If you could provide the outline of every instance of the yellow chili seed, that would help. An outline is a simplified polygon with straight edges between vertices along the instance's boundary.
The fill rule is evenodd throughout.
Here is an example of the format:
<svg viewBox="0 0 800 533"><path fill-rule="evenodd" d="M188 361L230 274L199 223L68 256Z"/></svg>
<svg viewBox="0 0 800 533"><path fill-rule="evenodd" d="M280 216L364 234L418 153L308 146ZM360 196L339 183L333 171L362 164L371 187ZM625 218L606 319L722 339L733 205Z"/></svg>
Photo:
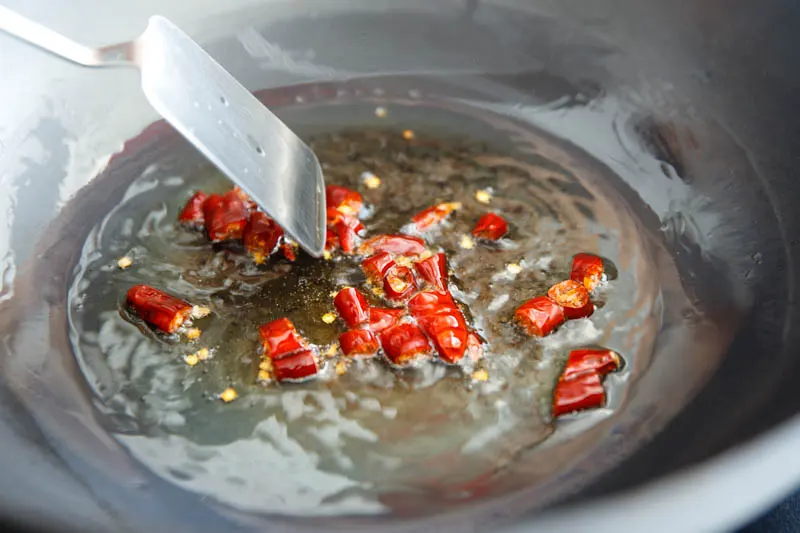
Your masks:
<svg viewBox="0 0 800 533"><path fill-rule="evenodd" d="M375 115L380 118L385 118L388 114L386 108L382 107L377 107L375 110Z"/></svg>
<svg viewBox="0 0 800 533"><path fill-rule="evenodd" d="M129 257L127 256L122 256L117 262L118 267L123 270L128 268L133 264L133 260Z"/></svg>
<svg viewBox="0 0 800 533"><path fill-rule="evenodd" d="M189 328L184 334L187 339L191 340L195 340L200 337L201 333L201 330L197 328Z"/></svg>
<svg viewBox="0 0 800 533"><path fill-rule="evenodd" d="M196 305L192 307L191 315L193 319L199 319L208 316L211 312L210 308L205 306Z"/></svg>
<svg viewBox="0 0 800 533"><path fill-rule="evenodd" d="M223 402L228 403L233 401L239 396L236 390L230 387L222 392L219 397Z"/></svg>
<svg viewBox="0 0 800 533"><path fill-rule="evenodd" d="M347 365L344 361L340 361L336 363L335 368L337 375L342 375L346 373L347 369Z"/></svg>
<svg viewBox="0 0 800 533"><path fill-rule="evenodd" d="M488 374L486 370L481 369L476 371L472 374L472 376L473 380L481 382L486 381L488 378Z"/></svg>
<svg viewBox="0 0 800 533"><path fill-rule="evenodd" d="M326 324L331 324L336 320L336 316L333 312L329 312L322 315L321 320Z"/></svg>
<svg viewBox="0 0 800 533"><path fill-rule="evenodd" d="M262 382L266 382L271 381L272 378L270 372L269 372L265 370L260 370L257 377L257 381Z"/></svg>
<svg viewBox="0 0 800 533"><path fill-rule="evenodd" d="M520 265L515 263L511 263L506 266L506 270L511 274L515 275L521 273L523 269Z"/></svg>
<svg viewBox="0 0 800 533"><path fill-rule="evenodd" d="M200 361L204 361L210 358L210 350L207 348L201 348L201 349L197 351L194 355L196 355Z"/></svg>
<svg viewBox="0 0 800 533"><path fill-rule="evenodd" d="M475 245L474 241L471 237L467 235L463 235L461 238L460 243L460 247L464 249L473 249Z"/></svg>
<svg viewBox="0 0 800 533"><path fill-rule="evenodd" d="M492 196L490 192L486 190L478 190L475 194L475 198L479 203L486 204L490 203Z"/></svg>
<svg viewBox="0 0 800 533"><path fill-rule="evenodd" d="M185 363L191 367L197 365L199 361L199 357L195 354L189 354L191 355L186 355L184 358Z"/></svg>
<svg viewBox="0 0 800 533"><path fill-rule="evenodd" d="M413 140L415 137L413 130L404 130L402 134L403 138L406 140Z"/></svg>

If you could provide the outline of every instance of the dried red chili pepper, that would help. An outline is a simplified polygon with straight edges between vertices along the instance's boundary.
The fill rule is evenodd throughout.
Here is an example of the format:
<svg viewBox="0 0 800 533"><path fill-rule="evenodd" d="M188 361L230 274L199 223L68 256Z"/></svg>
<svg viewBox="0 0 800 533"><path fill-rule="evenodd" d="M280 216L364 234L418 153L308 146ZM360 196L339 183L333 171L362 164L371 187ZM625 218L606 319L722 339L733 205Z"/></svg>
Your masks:
<svg viewBox="0 0 800 533"><path fill-rule="evenodd" d="M564 308L564 314L567 319L574 319L586 317L593 313L594 307L591 302L589 293L583 284L570 280L566 280L553 285L548 291L547 296L555 303Z"/></svg>
<svg viewBox="0 0 800 533"><path fill-rule="evenodd" d="M205 226L209 239L215 242L242 238L244 229L249 217L249 211L236 192L230 191L222 195L210 195L204 203L204 212Z"/></svg>
<svg viewBox="0 0 800 533"><path fill-rule="evenodd" d="M292 354L299 351L307 349L307 342L300 336L292 322L287 318L280 318L261 326L259 330L261 342L264 353L274 361Z"/></svg>
<svg viewBox="0 0 800 533"><path fill-rule="evenodd" d="M296 259L296 254L294 246L288 243L282 243L279 248L283 256L289 261L294 262Z"/></svg>
<svg viewBox="0 0 800 533"><path fill-rule="evenodd" d="M553 418L575 411L600 407L604 404L605 396L599 373L594 372L580 374L568 380L560 379L555 389L553 403Z"/></svg>
<svg viewBox="0 0 800 533"><path fill-rule="evenodd" d="M437 290L444 293L447 289L448 277L446 262L446 257L444 253L439 253L416 263L415 268L420 277L427 282Z"/></svg>
<svg viewBox="0 0 800 533"><path fill-rule="evenodd" d="M140 318L154 327L166 333L174 333L191 314L192 306L181 300L152 287L141 284L131 287L127 293L127 303Z"/></svg>
<svg viewBox="0 0 800 533"><path fill-rule="evenodd" d="M454 363L462 359L468 346L469 333L462 313L449 293L429 292L420 292L409 301L408 308L412 316L417 319L419 326L432 341L434 346L440 357L447 362Z"/></svg>
<svg viewBox="0 0 800 533"><path fill-rule="evenodd" d="M400 265L394 265L387 270L384 277L384 293L386 298L395 301L402 301L409 297L417 288L415 279L413 273L408 267Z"/></svg>
<svg viewBox="0 0 800 533"><path fill-rule="evenodd" d="M417 325L409 323L402 323L383 331L380 335L381 344L387 357L394 365L402 365L408 363L421 356L430 354L431 348L427 338L422 331Z"/></svg>
<svg viewBox="0 0 800 533"><path fill-rule="evenodd" d="M508 231L508 223L500 216L493 213L487 213L480 218L472 231L473 235L478 238L490 240L497 240L504 236Z"/></svg>
<svg viewBox="0 0 800 533"><path fill-rule="evenodd" d="M465 352L465 355L469 357L473 361L477 361L483 357L485 351L482 339L473 331L468 334L467 345Z"/></svg>
<svg viewBox="0 0 800 533"><path fill-rule="evenodd" d="M336 249L339 245L339 238L335 231L328 229L326 230L326 234L325 251L332 251Z"/></svg>
<svg viewBox="0 0 800 533"><path fill-rule="evenodd" d="M408 310L413 317L418 318L432 314L444 309L448 309L457 308L456 304L452 297L449 293L444 293L428 291L424 291L417 294L408 301Z"/></svg>
<svg viewBox="0 0 800 533"><path fill-rule="evenodd" d="M419 326L431 340L440 358L449 363L455 363L463 359L468 343L468 331L460 310L456 308L441 309L436 313L418 318Z"/></svg>
<svg viewBox="0 0 800 533"><path fill-rule="evenodd" d="M392 235L380 235L366 241L361 248L361 252L365 254L372 254L383 251L387 252L394 255L411 256L417 256L422 254L425 250L425 244L423 240L419 238L401 234L396 234Z"/></svg>
<svg viewBox="0 0 800 533"><path fill-rule="evenodd" d="M602 376L618 369L620 365L620 358L618 354L611 350L605 349L595 349L585 348L570 351L567 362L561 377L562 380L570 379L580 374L593 372Z"/></svg>
<svg viewBox="0 0 800 533"><path fill-rule="evenodd" d="M596 255L584 253L579 253L574 256L570 275L570 279L576 282L583 284L588 291L592 291L601 283L604 272L604 264L602 259Z"/></svg>
<svg viewBox="0 0 800 533"><path fill-rule="evenodd" d="M253 210L257 209L257 203L251 199L247 193L238 186L234 186L233 191L242 202L248 210Z"/></svg>
<svg viewBox="0 0 800 533"><path fill-rule="evenodd" d="M318 373L318 368L314 353L310 350L306 349L284 357L272 361L273 374L278 381L301 381L314 376Z"/></svg>
<svg viewBox="0 0 800 533"><path fill-rule="evenodd" d="M356 248L357 237L362 234L365 228L361 221L353 216L347 215L343 215L341 219L333 226L336 233L342 250L346 254L350 254L354 252Z"/></svg>
<svg viewBox="0 0 800 533"><path fill-rule="evenodd" d="M352 328L367 323L370 319L370 307L365 297L357 290L351 287L347 287L339 291L334 299L334 304L340 316L341 316L348 328Z"/></svg>
<svg viewBox="0 0 800 533"><path fill-rule="evenodd" d="M180 213L178 218L180 222L200 227L204 226L204 214L203 207L208 197L203 191L197 191L190 199Z"/></svg>
<svg viewBox="0 0 800 533"><path fill-rule="evenodd" d="M395 263L389 253L385 252L380 252L365 259L361 262L361 266L364 273L368 280L376 283L382 280L387 272Z"/></svg>
<svg viewBox="0 0 800 533"><path fill-rule="evenodd" d="M515 319L524 327L528 334L541 337L546 336L565 320L564 308L557 304L545 296L540 296L532 299L526 302L515 311Z"/></svg>
<svg viewBox="0 0 800 533"><path fill-rule="evenodd" d="M426 209L418 213L412 217L412 222L413 221L417 230L423 231L440 222L446 218L451 213L461 207L461 204L457 202L448 202L439 204Z"/></svg>
<svg viewBox="0 0 800 533"><path fill-rule="evenodd" d="M255 211L250 214L248 223L244 230L243 237L245 249L254 259L257 264L261 263L274 252L283 233L283 231L272 218L262 212Z"/></svg>
<svg viewBox="0 0 800 533"><path fill-rule="evenodd" d="M349 330L339 335L339 342L344 354L348 356L371 356L377 354L380 346L378 339L374 332L367 330Z"/></svg>
<svg viewBox="0 0 800 533"><path fill-rule="evenodd" d="M326 207L336 209L344 213L356 215L363 206L363 199L361 194L345 187L334 185L330 185L326 187Z"/></svg>
<svg viewBox="0 0 800 533"><path fill-rule="evenodd" d="M401 309L382 308L370 307L370 317L369 326L371 330L378 333L386 329L395 325L403 315L404 311Z"/></svg>

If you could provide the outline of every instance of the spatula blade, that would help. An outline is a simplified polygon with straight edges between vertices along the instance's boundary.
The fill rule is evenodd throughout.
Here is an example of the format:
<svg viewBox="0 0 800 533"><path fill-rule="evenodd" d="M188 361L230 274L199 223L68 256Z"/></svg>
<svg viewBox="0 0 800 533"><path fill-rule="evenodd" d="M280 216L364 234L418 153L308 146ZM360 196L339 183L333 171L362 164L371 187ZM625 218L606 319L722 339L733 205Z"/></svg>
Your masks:
<svg viewBox="0 0 800 533"><path fill-rule="evenodd" d="M325 241L325 197L323 176L315 154L296 135L189 37L167 19L156 16L150 19L147 29L138 41L138 60L143 91L153 107L215 165L245 192L311 255L321 256Z"/></svg>

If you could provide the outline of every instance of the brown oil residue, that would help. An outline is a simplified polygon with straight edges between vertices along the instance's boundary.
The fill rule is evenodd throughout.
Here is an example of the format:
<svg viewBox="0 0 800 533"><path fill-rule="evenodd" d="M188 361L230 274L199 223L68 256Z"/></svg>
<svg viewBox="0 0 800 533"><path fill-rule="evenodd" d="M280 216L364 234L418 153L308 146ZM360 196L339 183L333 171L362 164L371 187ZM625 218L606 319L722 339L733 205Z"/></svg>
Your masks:
<svg viewBox="0 0 800 533"><path fill-rule="evenodd" d="M336 357L325 359L321 379L298 385L259 384L258 325L287 316L311 342L327 347L345 328L339 320L329 324L321 318L333 309L332 294L344 285L360 287L369 295L357 259L318 260L301 253L294 264L277 257L258 267L237 248L209 244L203 236L175 224L179 208L195 190L220 191L231 185L209 168L166 180L145 176L133 184L123 203L106 217L86 246L72 295L76 353L117 429L119 440L153 471L182 486L239 508L266 512L316 514L375 513L391 508L397 493L452 500L467 497L472 482L502 470L522 450L546 439L554 430L549 420L550 397L568 347L601 339L604 317L575 321L544 342L525 337L512 322L513 310L528 298L545 293L549 285L566 278L572 255L580 251L602 253L601 241L616 246L614 233L587 233L580 228L594 200L575 177L556 165L522 160L481 143L464 140L430 138L417 130L411 139L397 131L346 131L310 140L322 164L327 182L359 190L371 213L364 220L369 235L400 231L416 212L440 202L457 201L464 205L439 228L424 233L430 247L447 252L455 298L465 306L466 317L488 342L487 354L477 367L464 369L436 364L396 371L377 359L344 364ZM120 312L126 290L135 283L146 283L213 310L211 315L195 322L202 334L193 342L176 342L145 333ZM502 243L465 242L476 220L490 209L504 215L511 231ZM623 273L605 298L613 317L637 306L632 275ZM212 356L188 366L185 359L206 347ZM219 394L232 386L237 401L219 402ZM133 263L122 271L116 261L129 256Z"/></svg>

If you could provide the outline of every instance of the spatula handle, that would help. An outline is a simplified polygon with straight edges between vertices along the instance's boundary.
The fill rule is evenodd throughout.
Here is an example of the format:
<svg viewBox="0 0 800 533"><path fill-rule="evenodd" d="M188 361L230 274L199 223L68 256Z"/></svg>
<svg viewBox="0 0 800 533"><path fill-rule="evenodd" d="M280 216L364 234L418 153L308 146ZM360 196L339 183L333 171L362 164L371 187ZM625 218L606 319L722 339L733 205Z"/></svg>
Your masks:
<svg viewBox="0 0 800 533"><path fill-rule="evenodd" d="M34 45L55 55L81 65L95 67L133 65L135 47L135 43L128 42L97 49L90 48L82 45L5 7L0 6L0 29L30 44Z"/></svg>

